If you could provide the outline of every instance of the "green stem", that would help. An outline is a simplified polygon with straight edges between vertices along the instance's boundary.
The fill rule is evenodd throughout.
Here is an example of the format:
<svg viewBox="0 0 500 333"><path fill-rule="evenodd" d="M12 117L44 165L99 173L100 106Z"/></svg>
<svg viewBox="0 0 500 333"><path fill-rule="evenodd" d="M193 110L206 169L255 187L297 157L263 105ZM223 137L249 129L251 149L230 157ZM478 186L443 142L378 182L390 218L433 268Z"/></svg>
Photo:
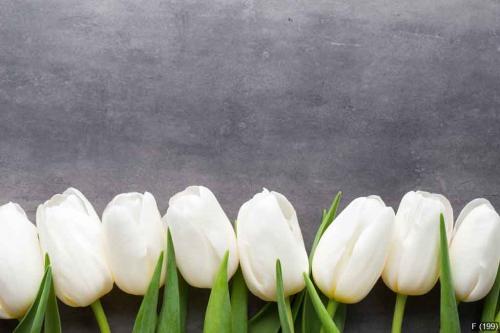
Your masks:
<svg viewBox="0 0 500 333"><path fill-rule="evenodd" d="M111 331L103 308L101 303L99 299L93 303L92 302L91 307L99 327L101 333L111 333Z"/></svg>
<svg viewBox="0 0 500 333"><path fill-rule="evenodd" d="M397 295L396 302L395 306L391 332L394 333L401 333L402 325L407 297L406 295L398 294Z"/></svg>
<svg viewBox="0 0 500 333"><path fill-rule="evenodd" d="M496 316L495 319L496 322L500 323L500 311L499 311Z"/></svg>
<svg viewBox="0 0 500 333"><path fill-rule="evenodd" d="M330 317L331 318L333 319L339 304L338 302L333 299L329 299L327 306L327 311ZM326 333L326 331L324 327L322 327L320 333Z"/></svg>

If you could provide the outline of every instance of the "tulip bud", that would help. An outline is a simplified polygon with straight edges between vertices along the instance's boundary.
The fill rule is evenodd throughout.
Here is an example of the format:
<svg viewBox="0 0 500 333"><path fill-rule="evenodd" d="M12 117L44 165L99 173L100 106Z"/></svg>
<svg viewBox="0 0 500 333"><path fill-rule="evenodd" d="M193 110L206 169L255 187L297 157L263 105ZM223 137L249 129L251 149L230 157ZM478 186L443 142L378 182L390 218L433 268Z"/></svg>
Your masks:
<svg viewBox="0 0 500 333"><path fill-rule="evenodd" d="M305 285L303 273L309 271L309 262L295 210L290 202L282 194L265 189L260 193L256 194L253 198L242 205L239 211L237 221L237 236L241 267L248 288L256 296L266 301L276 301L276 262L279 258L281 263L285 297L294 294L302 290Z"/></svg>
<svg viewBox="0 0 500 333"><path fill-rule="evenodd" d="M395 292L404 295L422 295L431 290L437 281L439 273L440 225L440 213L444 215L445 223L448 239L450 241L453 224L453 213L451 205L444 196L421 191L410 191L402 199L396 214L394 235L382 277L386 285Z"/></svg>
<svg viewBox="0 0 500 333"><path fill-rule="evenodd" d="M392 208L386 206L379 196L370 196L355 199L339 214L331 225L326 229L317 246L312 263L312 271L315 282L321 291L331 299L344 303L356 303L363 299L371 290L382 272L388 252L394 226L395 214Z"/></svg>
<svg viewBox="0 0 500 333"><path fill-rule="evenodd" d="M12 203L8 203L0 207L0 318L4 319L19 318L23 316L35 299L44 271L43 257L39 243L36 227L29 221L24 211L18 204Z"/></svg>
<svg viewBox="0 0 500 333"><path fill-rule="evenodd" d="M177 265L186 282L192 286L200 288L211 288L226 251L229 251L228 268L228 279L234 274L238 266L238 256L235 233L231 223L214 195L208 188L201 186L191 186L176 194L169 201L169 207L165 216L172 239L175 252Z"/></svg>
<svg viewBox="0 0 500 333"><path fill-rule="evenodd" d="M111 290L113 285L112 275L108 266L105 254L104 236L100 220L90 202L77 189L69 188L61 194L57 194L43 204L38 207L36 215L42 249L49 254L54 279L55 291L60 300L70 306L88 306Z"/></svg>
<svg viewBox="0 0 500 333"><path fill-rule="evenodd" d="M163 227L163 223L155 199L151 193L145 192L144 194L136 193L126 193L117 195L105 208L102 219L108 257L108 263L118 287L129 294L138 295L145 295L154 272L159 255L165 248L166 234ZM163 283L165 273L163 269L161 283Z"/></svg>
<svg viewBox="0 0 500 333"><path fill-rule="evenodd" d="M476 301L486 296L492 287L498 270L500 259L500 217L488 200L484 199L475 199L465 206L458 218L455 226L453 236L450 247L450 260L452 275L452 279L456 295L459 301L470 302Z"/></svg>

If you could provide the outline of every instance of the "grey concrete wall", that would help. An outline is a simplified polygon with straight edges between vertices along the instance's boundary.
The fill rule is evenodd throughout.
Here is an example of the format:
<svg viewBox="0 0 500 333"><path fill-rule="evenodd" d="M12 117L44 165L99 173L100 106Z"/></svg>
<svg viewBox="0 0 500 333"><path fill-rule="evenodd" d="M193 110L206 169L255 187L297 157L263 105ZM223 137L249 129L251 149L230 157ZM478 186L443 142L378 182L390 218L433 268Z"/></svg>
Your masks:
<svg viewBox="0 0 500 333"><path fill-rule="evenodd" d="M414 188L444 193L452 202L456 216L466 202L483 195L500 209L499 145L500 120L500 2L494 0L346 0L290 1L266 0L154 0L150 1L110 0L0 0L0 202L15 201L22 205L33 219L37 204L71 185L82 190L100 211L115 194L126 191L152 191L164 212L170 196L191 184L204 184L213 190L230 217L235 219L239 206L264 186L284 193L297 208L306 243L310 244L321 214L337 190L345 191L344 205L356 196L378 194L395 209L403 193ZM387 332L390 327L394 297L381 282L364 301L348 308L347 332ZM409 299L404 329L409 332L438 331L438 288L428 295ZM115 332L129 332L140 300L115 290L103 300ZM97 330L90 310L61 307L64 332L93 332ZM207 291L193 291L190 305L189 332L200 332ZM480 312L480 304L460 304L464 332ZM0 331L9 331L16 323L0 321ZM260 305L253 299L252 312Z"/></svg>

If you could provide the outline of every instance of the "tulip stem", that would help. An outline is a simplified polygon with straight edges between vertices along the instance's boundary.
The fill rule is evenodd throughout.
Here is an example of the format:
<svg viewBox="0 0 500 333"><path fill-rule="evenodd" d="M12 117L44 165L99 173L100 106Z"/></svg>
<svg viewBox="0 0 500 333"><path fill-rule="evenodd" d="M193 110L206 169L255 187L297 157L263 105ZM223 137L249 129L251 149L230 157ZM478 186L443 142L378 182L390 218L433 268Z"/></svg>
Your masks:
<svg viewBox="0 0 500 333"><path fill-rule="evenodd" d="M101 303L99 299L90 305L94 314L99 327L101 333L110 333L111 331L103 308Z"/></svg>
<svg viewBox="0 0 500 333"><path fill-rule="evenodd" d="M396 302L395 306L393 319L392 326L392 333L401 333L402 325L407 297L407 295L397 294Z"/></svg>
<svg viewBox="0 0 500 333"><path fill-rule="evenodd" d="M329 301L327 305L327 310L331 318L333 318L335 314L338 307L339 303L333 299L329 299Z"/></svg>
<svg viewBox="0 0 500 333"><path fill-rule="evenodd" d="M500 311L499 311L496 316L495 319L496 322L500 323Z"/></svg>

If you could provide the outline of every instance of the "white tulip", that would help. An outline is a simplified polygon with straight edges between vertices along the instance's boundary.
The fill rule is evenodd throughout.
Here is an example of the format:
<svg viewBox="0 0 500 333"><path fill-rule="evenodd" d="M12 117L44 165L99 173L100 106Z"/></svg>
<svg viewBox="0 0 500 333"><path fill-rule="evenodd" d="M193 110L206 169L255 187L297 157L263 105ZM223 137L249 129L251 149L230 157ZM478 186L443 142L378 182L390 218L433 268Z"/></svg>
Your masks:
<svg viewBox="0 0 500 333"><path fill-rule="evenodd" d="M382 277L386 285L395 292L404 295L422 295L431 290L437 281L439 273L440 225L440 213L444 215L448 241L450 240L453 226L453 213L451 205L443 195L419 191L410 191L402 199L396 214L394 236Z"/></svg>
<svg viewBox="0 0 500 333"><path fill-rule="evenodd" d="M168 229L171 234L175 252L177 265L186 282L192 286L200 288L211 288L225 253L229 250L228 269L228 279L234 274L238 266L238 256L235 233L231 223L214 195L208 188L201 186L191 186L176 194L169 201L169 206L165 218L168 225Z"/></svg>
<svg viewBox="0 0 500 333"><path fill-rule="evenodd" d="M395 214L392 208L386 206L380 197L376 196L356 198L341 212L330 226L326 229L317 246L312 263L312 271L314 280L321 291L331 299L344 303L355 303L361 301L370 291L380 276L383 269L388 252L394 226Z"/></svg>
<svg viewBox="0 0 500 333"><path fill-rule="evenodd" d="M160 253L165 250L166 238L162 220L155 199L151 193L145 192L144 194L136 193L126 193L117 195L105 208L102 219L108 257L108 263L118 287L129 294L142 295L146 293L157 263ZM163 269L161 282L163 283L165 274Z"/></svg>
<svg viewBox="0 0 500 333"><path fill-rule="evenodd" d="M239 211L237 221L237 236L241 267L248 288L256 296L266 301L276 301L276 262L279 258L281 262L285 296L294 294L302 290L305 285L303 276L304 272L308 273L309 267L308 258L295 210L290 202L282 194L265 189L260 193L256 194L253 198L242 205Z"/></svg>
<svg viewBox="0 0 500 333"><path fill-rule="evenodd" d="M29 221L24 211L18 204L12 203L8 203L0 207L0 318L5 319L18 318L22 317L34 301L41 281L44 273L43 257L39 243L36 227Z"/></svg>
<svg viewBox="0 0 500 333"><path fill-rule="evenodd" d="M54 278L55 291L60 300L70 306L88 306L111 290L113 285L112 275L107 263L105 252L104 236L100 220L93 207L81 192L73 188L69 188L61 194L57 194L37 208L37 221L42 249L49 254Z"/></svg>
<svg viewBox="0 0 500 333"><path fill-rule="evenodd" d="M499 265L500 259L500 217L488 200L484 199L475 199L465 206L458 218L455 226L453 236L450 247L450 260L453 284L458 301L470 302L476 301L486 296L493 286Z"/></svg>

